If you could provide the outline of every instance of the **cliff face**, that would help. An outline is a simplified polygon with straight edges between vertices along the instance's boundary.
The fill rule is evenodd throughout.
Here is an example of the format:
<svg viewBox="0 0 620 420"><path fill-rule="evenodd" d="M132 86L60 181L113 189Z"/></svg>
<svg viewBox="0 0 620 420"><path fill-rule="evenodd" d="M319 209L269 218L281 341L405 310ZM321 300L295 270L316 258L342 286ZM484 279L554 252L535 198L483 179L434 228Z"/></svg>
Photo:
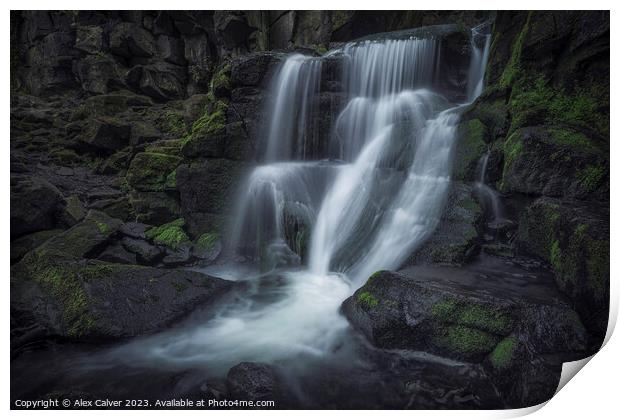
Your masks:
<svg viewBox="0 0 620 420"><path fill-rule="evenodd" d="M490 180L505 195L508 202L515 202L514 216L518 221L518 229L514 237L516 247L522 252L535 255L549 262L556 273L556 280L560 289L572 298L585 323L602 337L606 331L608 309L609 257L609 12L546 12L512 13L498 13L493 29L493 39L488 66L487 86L483 94L466 114L465 124L479 124L491 156Z"/></svg>

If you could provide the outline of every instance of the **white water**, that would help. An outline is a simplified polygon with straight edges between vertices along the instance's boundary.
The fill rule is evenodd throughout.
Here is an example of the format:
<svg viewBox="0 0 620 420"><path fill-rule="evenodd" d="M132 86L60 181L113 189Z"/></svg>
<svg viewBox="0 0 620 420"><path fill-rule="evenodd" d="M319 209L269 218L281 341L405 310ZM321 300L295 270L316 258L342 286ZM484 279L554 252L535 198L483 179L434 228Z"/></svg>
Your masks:
<svg viewBox="0 0 620 420"><path fill-rule="evenodd" d="M300 210L312 228L307 270L277 271L251 279L252 291L241 295L204 324L193 324L145 339L135 341L115 351L115 356L134 363L181 366L203 366L220 373L240 361L272 362L302 355L320 357L331 353L348 324L339 312L340 304L373 272L380 269L396 269L436 228L449 190L455 134L462 105L453 105L432 90L437 67L441 66L439 41L430 38L374 41L346 45L340 52L345 61L343 76L348 95L347 102L334 124L327 153L331 161L303 161L316 135L311 124L320 78L320 59L291 55L282 65L272 84L274 100L262 161L248 179L239 202L232 248L239 253L245 245L255 248L254 255L277 254L276 260L287 266L291 261L283 235L283 214L292 207ZM489 38L481 48L473 41L468 90L470 102L481 92Z"/></svg>
<svg viewBox="0 0 620 420"><path fill-rule="evenodd" d="M498 222L503 219L502 210L499 194L492 188L486 184L486 176L488 161L490 155L489 151L482 156L478 165L478 170L479 170L477 182L475 183L475 187L478 193L481 195L482 201L488 205L492 213L492 218L491 223Z"/></svg>

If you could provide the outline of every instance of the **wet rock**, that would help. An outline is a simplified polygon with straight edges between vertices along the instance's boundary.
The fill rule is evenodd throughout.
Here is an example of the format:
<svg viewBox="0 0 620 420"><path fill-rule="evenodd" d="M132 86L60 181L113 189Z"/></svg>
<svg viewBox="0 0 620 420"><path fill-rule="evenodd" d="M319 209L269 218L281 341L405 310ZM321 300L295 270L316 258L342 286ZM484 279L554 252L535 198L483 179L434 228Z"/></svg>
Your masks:
<svg viewBox="0 0 620 420"><path fill-rule="evenodd" d="M190 261L192 256L191 252L191 246L188 244L182 245L175 248L170 248L166 250L166 256L163 258L162 263L167 266L177 266L186 264Z"/></svg>
<svg viewBox="0 0 620 420"><path fill-rule="evenodd" d="M477 170L479 161L482 156L488 149L486 142L486 127L479 119L474 119L460 124L457 135L458 142L456 148L454 161L455 165L453 171L455 180L464 181L474 181L478 179L478 175Z"/></svg>
<svg viewBox="0 0 620 420"><path fill-rule="evenodd" d="M36 252L27 255L20 263L13 267L12 278L17 280L11 285L11 315L13 320L21 320L20 325L31 325L41 330L43 335L53 335L71 339L100 341L131 337L156 332L185 316L199 306L207 303L228 289L228 282L199 273L181 270L167 270L87 260L66 260L50 259Z"/></svg>
<svg viewBox="0 0 620 420"><path fill-rule="evenodd" d="M167 62L156 62L156 63L141 67L138 72L134 77L138 80L138 88L145 94L157 100L162 101L181 98L185 96L186 73L184 68Z"/></svg>
<svg viewBox="0 0 620 420"><path fill-rule="evenodd" d="M277 384L277 379L275 369L271 366L267 364L250 362L243 362L232 367L229 371L227 377L228 387L232 398L251 401L273 400Z"/></svg>
<svg viewBox="0 0 620 420"><path fill-rule="evenodd" d="M102 54L88 55L76 63L76 69L77 77L81 84L82 88L87 92L97 94L104 94L115 89L125 88L125 78L124 76L125 70L118 62L108 55Z"/></svg>
<svg viewBox="0 0 620 420"><path fill-rule="evenodd" d="M15 175L11 177L11 237L15 238L27 233L51 229L57 224L63 202L63 198L60 192L55 187L45 180L40 178L21 175Z"/></svg>
<svg viewBox="0 0 620 420"><path fill-rule="evenodd" d="M423 263L442 264L462 264L471 259L477 252L479 248L479 230L482 220L483 213L480 206L474 198L472 187L460 182L453 182L439 225L430 238L419 250L415 251L409 262L415 264Z"/></svg>
<svg viewBox="0 0 620 420"><path fill-rule="evenodd" d="M169 195L164 192L147 192L135 191L130 193L130 201L135 211L137 220L139 222L157 225L161 224L179 217L181 210L178 199Z"/></svg>
<svg viewBox="0 0 620 420"><path fill-rule="evenodd" d="M597 342L594 346L600 345L606 333L608 319L610 274L609 269L609 215L606 209L600 206L594 206L581 202L563 201L550 198L539 198L522 213L515 242L520 251L537 256L550 263L556 273L556 282L559 288L572 299L585 324L596 336Z"/></svg>
<svg viewBox="0 0 620 420"><path fill-rule="evenodd" d="M222 250L222 243L216 233L205 233L198 238L192 247L192 256L201 260L203 264L207 264L215 260L220 254Z"/></svg>

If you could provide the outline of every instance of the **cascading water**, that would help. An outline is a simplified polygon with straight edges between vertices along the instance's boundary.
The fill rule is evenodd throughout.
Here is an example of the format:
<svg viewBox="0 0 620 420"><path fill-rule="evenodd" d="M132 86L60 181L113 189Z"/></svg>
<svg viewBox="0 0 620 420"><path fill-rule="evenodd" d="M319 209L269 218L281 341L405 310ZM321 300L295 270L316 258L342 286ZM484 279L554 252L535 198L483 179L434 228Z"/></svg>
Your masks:
<svg viewBox="0 0 620 420"><path fill-rule="evenodd" d="M486 176L488 161L490 154L488 151L481 158L478 164L478 178L475 185L476 190L481 197L481 201L486 204L489 209L490 209L492 218L491 223L502 221L502 212L500 200L498 193L492 188L486 184Z"/></svg>
<svg viewBox="0 0 620 420"><path fill-rule="evenodd" d="M369 40L351 43L328 55L342 60L346 100L333 124L327 148L317 148L316 109L320 94L321 59L292 55L282 63L271 87L274 99L259 165L248 178L240 198L231 247L236 254L272 258L276 248L276 262L267 268L272 273L252 279L252 290L222 309L204 325L190 326L134 342L116 351L125 359L131 358L132 362L183 365L207 364L212 370L223 371L241 360L274 361L300 355L321 356L330 352L348 323L339 313L339 305L373 272L380 269L396 269L434 230L440 219L449 188L456 129L462 104L453 104L435 89L441 63L441 38L428 36L419 38ZM272 269L292 262L285 238L285 219L292 213L312 230L307 255L308 267L290 271ZM467 87L468 103L482 91L489 36L480 41L481 32L478 28L472 32L472 50Z"/></svg>

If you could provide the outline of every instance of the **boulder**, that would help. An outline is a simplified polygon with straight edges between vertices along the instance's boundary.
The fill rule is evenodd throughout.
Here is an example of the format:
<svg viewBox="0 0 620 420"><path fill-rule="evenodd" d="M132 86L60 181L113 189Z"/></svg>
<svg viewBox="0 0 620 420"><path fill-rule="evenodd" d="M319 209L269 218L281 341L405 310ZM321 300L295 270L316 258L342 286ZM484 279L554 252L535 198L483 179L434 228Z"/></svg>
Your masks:
<svg viewBox="0 0 620 420"><path fill-rule="evenodd" d="M609 212L604 207L592 205L583 202L565 201L549 198L540 198L532 203L520 216L516 242L518 249L522 252L537 256L550 263L556 274L556 282L559 288L570 297L586 325L596 337L595 347L601 344L606 332L609 313L610 259Z"/></svg>
<svg viewBox="0 0 620 420"><path fill-rule="evenodd" d="M40 335L47 336L52 335L75 340L99 341L133 337L158 331L187 315L196 308L207 303L228 289L228 282L196 272L180 270L167 270L89 260L67 260L51 259L41 255L36 249L11 270L11 318L21 326L29 325L40 330Z"/></svg>
<svg viewBox="0 0 620 420"><path fill-rule="evenodd" d="M89 54L96 54L102 50L103 42L103 28L99 26L78 26L75 44L75 48Z"/></svg>
<svg viewBox="0 0 620 420"><path fill-rule="evenodd" d="M526 127L515 131L504 143L504 168L500 187L502 191L544 195L553 197L576 198L582 199L590 197L608 198L609 190L609 169L608 154L599 148L597 142L577 130L557 127Z"/></svg>
<svg viewBox="0 0 620 420"><path fill-rule="evenodd" d="M117 89L125 88L124 68L115 60L111 56L99 53L95 55L89 55L80 60L76 64L76 70L77 78L81 84L83 90L90 93L97 94L105 94L112 90Z"/></svg>
<svg viewBox="0 0 620 420"><path fill-rule="evenodd" d="M408 263L413 264L443 264L458 265L466 262L476 255L479 249L479 231L481 227L483 215L482 209L474 197L473 188L461 182L454 182L451 187L446 204L438 226L428 240L417 250L413 254Z"/></svg>
<svg viewBox="0 0 620 420"><path fill-rule="evenodd" d="M181 160L179 157L158 153L143 152L135 155L129 167L127 174L127 180L130 186L139 191L152 192L164 191L167 178L175 171Z"/></svg>
<svg viewBox="0 0 620 420"><path fill-rule="evenodd" d="M117 243L112 245L105 249L102 253L97 256L97 260L115 263L128 264L136 264L136 255L127 251L122 245Z"/></svg>
<svg viewBox="0 0 620 420"><path fill-rule="evenodd" d="M512 292L508 289L498 289L492 280L475 284L462 282L458 279L380 271L372 275L365 284L343 303L342 310L354 328L360 332L375 346L388 349L404 349L425 352L457 360L484 364L506 402L512 406L528 406L545 401L553 395L557 386L562 362L583 358L588 352L588 335L578 315L563 296L549 288L546 296L533 293Z"/></svg>
<svg viewBox="0 0 620 420"><path fill-rule="evenodd" d="M49 230L45 230L24 235L10 242L10 248L11 264L18 262L25 255L30 251L36 248L52 237L62 232L62 229L53 229Z"/></svg>
<svg viewBox="0 0 620 420"><path fill-rule="evenodd" d="M121 240L122 244L128 252L135 254L137 257L137 262L143 264L152 265L164 255L164 251L159 247L151 244L145 240L126 237Z"/></svg>
<svg viewBox="0 0 620 420"><path fill-rule="evenodd" d="M241 400L254 401L273 400L277 385L277 378L275 370L272 366L264 363L246 362L242 362L232 367L227 374L228 389L232 398Z"/></svg>
<svg viewBox="0 0 620 420"><path fill-rule="evenodd" d="M478 181L478 176L477 170L480 159L488 149L486 142L487 140L486 126L478 119L473 119L460 124L457 134L458 142L456 148L454 161L453 178L460 181Z"/></svg>
<svg viewBox="0 0 620 420"><path fill-rule="evenodd" d="M152 34L134 23L126 22L120 22L112 28L109 37L110 50L114 54L130 59L134 57L152 57L156 52L156 45Z"/></svg>
<svg viewBox="0 0 620 420"><path fill-rule="evenodd" d="M11 215L10 219L11 231L11 238L15 238L25 234L42 230L49 230L56 226L58 221L64 200L58 189L45 180L40 178L21 175L13 175L11 178Z"/></svg>
<svg viewBox="0 0 620 420"><path fill-rule="evenodd" d="M99 117L90 122L88 129L81 139L84 146L87 150L93 150L110 154L124 148L129 145L131 130L130 125L114 117Z"/></svg>
<svg viewBox="0 0 620 420"><path fill-rule="evenodd" d="M259 86L264 82L266 77L270 70L284 58L284 54L271 52L257 52L235 58L232 62L231 67L231 82L232 86L247 86L254 87Z"/></svg>

